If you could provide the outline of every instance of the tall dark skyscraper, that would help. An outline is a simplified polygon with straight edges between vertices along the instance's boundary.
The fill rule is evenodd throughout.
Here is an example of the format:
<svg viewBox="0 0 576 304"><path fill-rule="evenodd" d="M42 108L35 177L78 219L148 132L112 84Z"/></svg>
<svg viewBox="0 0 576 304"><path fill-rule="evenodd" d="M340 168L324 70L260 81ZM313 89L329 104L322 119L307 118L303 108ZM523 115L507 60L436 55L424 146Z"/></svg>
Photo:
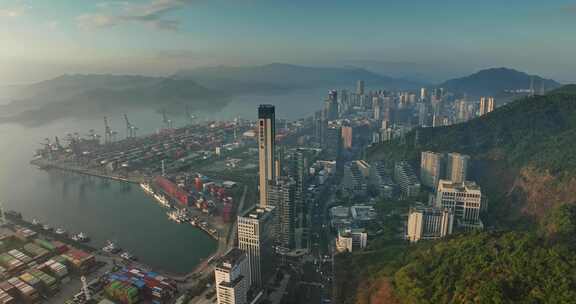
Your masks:
<svg viewBox="0 0 576 304"><path fill-rule="evenodd" d="M359 80L357 81L356 94L359 95L364 95L364 91L365 87L364 82L363 80Z"/></svg>
<svg viewBox="0 0 576 304"><path fill-rule="evenodd" d="M338 119L339 114L338 103L337 91L335 90L331 90L328 95L325 101L324 110L326 114L325 116L328 121L334 120Z"/></svg>
<svg viewBox="0 0 576 304"><path fill-rule="evenodd" d="M275 165L276 165L275 156L275 109L273 105L260 105L258 109L258 134L259 156L259 181L260 207L266 207L268 200L268 185L274 181L276 172Z"/></svg>

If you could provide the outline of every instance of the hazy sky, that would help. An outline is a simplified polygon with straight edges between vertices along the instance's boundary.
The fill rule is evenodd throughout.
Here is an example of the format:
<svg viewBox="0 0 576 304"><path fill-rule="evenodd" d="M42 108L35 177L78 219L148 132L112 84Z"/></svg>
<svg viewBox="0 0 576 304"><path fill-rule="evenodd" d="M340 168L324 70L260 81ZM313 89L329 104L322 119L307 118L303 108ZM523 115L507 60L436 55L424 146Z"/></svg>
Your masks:
<svg viewBox="0 0 576 304"><path fill-rule="evenodd" d="M545 0L488 0L478 1L456 0L396 0L135 0L131 1L93 0L0 0L0 83L32 82L63 73L131 73L168 74L180 68L219 64L251 64L277 62L329 65L342 65L344 61L363 60L440 64L472 70L492 66L509 66L561 80L576 80L576 1Z"/></svg>

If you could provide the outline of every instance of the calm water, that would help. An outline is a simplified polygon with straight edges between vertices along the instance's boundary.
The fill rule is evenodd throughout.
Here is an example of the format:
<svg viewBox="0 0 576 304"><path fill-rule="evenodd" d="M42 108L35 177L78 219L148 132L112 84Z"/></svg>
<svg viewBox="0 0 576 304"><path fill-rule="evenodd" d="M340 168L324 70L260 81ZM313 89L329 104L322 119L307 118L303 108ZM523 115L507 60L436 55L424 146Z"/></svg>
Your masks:
<svg viewBox="0 0 576 304"><path fill-rule="evenodd" d="M0 199L5 208L22 212L26 219L36 218L42 222L74 232L87 232L98 246L110 239L140 258L142 262L172 272L186 272L191 270L203 259L210 255L218 245L203 232L188 225L179 225L168 220L164 210L142 192L138 186L56 171L46 172L29 165L30 159L44 138L58 135L62 138L68 133L87 134L91 128L102 134L102 114L96 114L94 118L81 120L72 118L57 121L38 127L28 127L16 124L0 124ZM220 112L199 114L199 119L229 119L239 115L244 118L255 119L257 105L263 103L276 104L278 118L296 119L310 114L321 106L326 90L315 90L276 96L244 96L236 98ZM150 109L129 112L130 119L139 129L140 134L153 132L161 126L161 116ZM113 129L119 132L120 138L125 135L122 113L108 114ZM184 118L176 118L176 126L185 124Z"/></svg>

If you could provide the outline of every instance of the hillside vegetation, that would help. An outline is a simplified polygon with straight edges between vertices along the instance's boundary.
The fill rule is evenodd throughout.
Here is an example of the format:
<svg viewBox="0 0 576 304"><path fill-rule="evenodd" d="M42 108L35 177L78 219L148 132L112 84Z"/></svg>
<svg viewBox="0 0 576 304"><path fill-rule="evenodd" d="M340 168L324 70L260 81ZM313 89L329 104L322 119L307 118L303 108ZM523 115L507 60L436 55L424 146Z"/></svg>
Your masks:
<svg viewBox="0 0 576 304"><path fill-rule="evenodd" d="M526 216L537 222L542 222L547 211L559 204L576 202L573 194L576 190L576 85L565 86L542 96L523 98L501 107L486 115L468 122L447 127L419 129L408 134L403 144L400 140L382 144L372 148L368 153L371 159L397 160L402 159L418 161L421 151L458 152L469 154L480 166L475 166L475 178L480 184L491 201L490 206L491 211L506 212L506 217ZM414 139L418 132L418 142ZM505 216L501 213L494 216Z"/></svg>
<svg viewBox="0 0 576 304"><path fill-rule="evenodd" d="M371 159L406 160L418 161L420 151L429 150L444 152L456 151L471 155L474 160L474 177L480 184L487 198L489 214L483 216L491 228L488 232L454 235L445 240L421 242L415 245L391 245L391 239L371 239L367 251L337 256L337 280L338 300L343 303L572 303L576 297L576 237L576 94L576 86L565 86L544 96L525 98L504 106L485 116L465 123L448 127L418 130L418 141L415 141L416 131L409 133L405 141L395 141L374 147L368 152ZM522 227L510 219L513 215L528 219Z"/></svg>
<svg viewBox="0 0 576 304"><path fill-rule="evenodd" d="M576 264L576 254L567 247L560 244L548 244L544 240L527 233L511 232L502 234L492 233L483 233L472 235L461 236L445 242L440 242L429 248L417 249L411 255L412 261L396 272L394 280L398 297L405 303L571 303L576 297L576 272L572 270Z"/></svg>

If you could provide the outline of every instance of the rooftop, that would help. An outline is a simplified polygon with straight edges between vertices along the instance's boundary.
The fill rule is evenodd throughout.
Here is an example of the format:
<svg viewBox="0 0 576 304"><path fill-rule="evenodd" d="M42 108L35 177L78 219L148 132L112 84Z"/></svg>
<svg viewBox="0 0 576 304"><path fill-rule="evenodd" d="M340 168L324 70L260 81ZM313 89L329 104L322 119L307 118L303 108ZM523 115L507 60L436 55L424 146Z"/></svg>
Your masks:
<svg viewBox="0 0 576 304"><path fill-rule="evenodd" d="M224 268L229 269L236 265L246 257L246 255L244 251L238 248L232 248L222 257L219 264L218 263L218 268Z"/></svg>
<svg viewBox="0 0 576 304"><path fill-rule="evenodd" d="M457 191L461 192L468 191L481 191L481 190L480 186L473 181L466 181L461 183L455 182L453 182L449 180L440 180L439 183L438 189L448 189Z"/></svg>
<svg viewBox="0 0 576 304"><path fill-rule="evenodd" d="M261 219L271 213L274 208L275 207L266 207L254 206L254 207L246 211L242 216L242 217L254 219Z"/></svg>

